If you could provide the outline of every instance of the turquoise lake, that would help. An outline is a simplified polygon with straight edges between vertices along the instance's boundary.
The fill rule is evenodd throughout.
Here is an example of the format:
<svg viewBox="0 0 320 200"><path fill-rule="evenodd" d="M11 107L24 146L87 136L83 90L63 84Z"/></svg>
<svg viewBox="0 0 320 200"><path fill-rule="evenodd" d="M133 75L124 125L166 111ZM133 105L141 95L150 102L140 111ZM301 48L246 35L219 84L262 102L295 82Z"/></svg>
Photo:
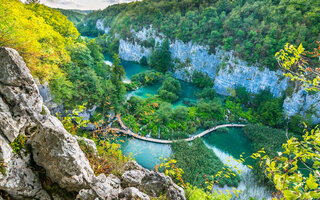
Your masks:
<svg viewBox="0 0 320 200"><path fill-rule="evenodd" d="M252 197L255 199L272 199L272 192L265 187L258 184L254 174L247 166L232 159L232 158L239 159L241 154L244 153L243 158L247 157L253 153L252 143L245 135L242 128L229 128L227 132L214 131L204 136L202 139L207 147L212 150L215 155L225 164L229 166L235 171L239 169L242 170L241 176L241 180L237 188L238 190L242 191L238 199L242 200L246 200ZM143 141L122 135L118 141L121 145L122 150L125 155L133 157L139 164L148 169L154 169L155 166L161 163L163 158L169 158L172 154L171 145L160 144ZM183 104L183 100L186 98L196 101L195 93L201 90L188 82L180 81L182 90L181 96L177 101L173 103L173 108ZM132 96L138 96L145 98L151 95L157 95L161 84L160 83L149 86L143 87L127 93L127 100ZM148 66L143 66L135 62L121 61L126 73L126 82L129 82L132 75L149 70ZM222 187L216 187L213 189L226 194L234 188L226 186ZM112 60L110 56L106 56L106 64L112 64ZM250 160L244 164L253 165L252 160ZM199 129L195 134L197 134L203 131L203 129Z"/></svg>
<svg viewBox="0 0 320 200"><path fill-rule="evenodd" d="M123 151L127 155L131 155L138 163L147 168L151 169L161 162L160 157L169 157L172 153L170 145L158 144L139 140L124 136L120 138L125 142L121 142ZM215 131L205 136L203 139L207 146L216 148L236 158L239 158L240 154L244 152L246 156L253 152L252 151L251 142L244 134L241 128L230 128L228 133L224 133ZM201 90L188 82L180 81L182 90L181 97L172 105L175 107L179 105L183 105L183 99L187 98L192 100L196 100L194 94ZM140 88L136 90L127 93L127 98L134 96L138 96L144 98L148 97L150 95L158 95L158 90L161 86L161 82L153 85ZM146 71L151 68L147 66L143 66L135 62L125 61L122 60L121 63L125 69L127 81L135 74ZM106 63L112 64L112 57L109 55L105 55ZM202 128L196 132L203 132Z"/></svg>

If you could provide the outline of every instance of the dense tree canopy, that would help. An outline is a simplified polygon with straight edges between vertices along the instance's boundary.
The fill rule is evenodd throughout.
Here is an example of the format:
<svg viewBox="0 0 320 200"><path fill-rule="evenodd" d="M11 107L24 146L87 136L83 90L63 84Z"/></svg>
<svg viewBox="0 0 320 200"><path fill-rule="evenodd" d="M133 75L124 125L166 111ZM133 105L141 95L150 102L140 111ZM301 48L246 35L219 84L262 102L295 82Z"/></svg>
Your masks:
<svg viewBox="0 0 320 200"><path fill-rule="evenodd" d="M152 24L154 28L165 34L168 37L172 39L176 38L186 42L193 41L208 45L213 53L216 47L220 46L224 49L229 50L233 49L242 58L252 63L257 62L272 69L276 69L276 61L274 57L275 52L282 48L285 43L289 42L293 44L297 44L301 43L309 49L315 48L314 41L319 38L320 20L319 1L301 0L240 0L236 1L232 0L199 0L195 1L187 0L145 0L145 1L126 4L113 5L101 11L97 11L92 13L87 16L79 27L80 32L91 35L97 35L98 31L95 27L95 23L97 19L104 19L104 24L111 27L111 32L120 34L124 38L131 38L130 26L137 30Z"/></svg>
<svg viewBox="0 0 320 200"><path fill-rule="evenodd" d="M171 102L175 101L179 98L181 91L181 87L180 82L172 77L168 76L170 77L166 77L161 87L158 92L160 96L163 100Z"/></svg>
<svg viewBox="0 0 320 200"><path fill-rule="evenodd" d="M0 0L0 45L11 47L17 50L24 59L33 76L39 79L41 83L48 82L51 90L57 103L63 103L68 109L84 103L89 103L88 106L97 105L103 105L106 98L113 95L114 99L119 99L122 101L124 93L123 85L119 84L118 80L122 81L122 77L112 75L118 72L112 70L104 61L104 57L99 46L94 40L86 41L80 39L80 34L71 22L58 10L52 9L33 1L26 4L24 4L17 0L12 0L8 1ZM115 101L115 107L120 104L119 101Z"/></svg>

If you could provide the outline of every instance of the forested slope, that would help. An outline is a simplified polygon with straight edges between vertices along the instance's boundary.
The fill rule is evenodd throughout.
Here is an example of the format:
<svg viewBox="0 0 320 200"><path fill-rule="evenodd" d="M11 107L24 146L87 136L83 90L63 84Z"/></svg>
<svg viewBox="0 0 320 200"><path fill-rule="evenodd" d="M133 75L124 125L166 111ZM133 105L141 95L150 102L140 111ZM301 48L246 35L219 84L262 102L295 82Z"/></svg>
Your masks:
<svg viewBox="0 0 320 200"><path fill-rule="evenodd" d="M79 33L72 23L58 10L52 9L40 4L24 4L17 0L0 0L0 46L4 46L14 48L21 54L25 61L33 76L39 79L40 83L48 82L57 103L64 103L65 108L72 108L76 105L87 103L89 107L93 105L99 106L104 103L106 97L110 96L110 102L117 102L121 95L113 91L116 89L110 79L116 75L111 73L111 67L104 63L104 57L94 40L88 41L81 40Z"/></svg>
<svg viewBox="0 0 320 200"><path fill-rule="evenodd" d="M68 17L68 21L69 20L76 25L80 22L81 22L81 21L89 11L84 11L70 10L62 9L58 9L62 14Z"/></svg>
<svg viewBox="0 0 320 200"><path fill-rule="evenodd" d="M300 0L239 0L237 1L229 0L145 0L144 1L110 6L104 10L90 13L78 27L80 32L86 35L96 36L100 33L96 28L96 21L103 18L104 27L111 27L111 33L118 33L123 38L131 38L130 27L137 29L151 25L160 32L172 39L176 38L185 42L192 41L202 44L209 45L211 53L218 46L222 46L226 50L235 50L240 58L253 63L257 62L271 69L276 69L274 54L288 42L294 44L302 43L307 49L312 49L315 41L320 38L320 1Z"/></svg>

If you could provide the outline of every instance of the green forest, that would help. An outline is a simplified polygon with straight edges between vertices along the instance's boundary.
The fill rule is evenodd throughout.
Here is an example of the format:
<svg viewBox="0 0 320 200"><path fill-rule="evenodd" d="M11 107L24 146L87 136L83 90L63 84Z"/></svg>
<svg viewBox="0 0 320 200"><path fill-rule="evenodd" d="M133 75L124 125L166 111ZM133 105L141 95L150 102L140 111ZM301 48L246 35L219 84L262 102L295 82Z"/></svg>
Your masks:
<svg viewBox="0 0 320 200"><path fill-rule="evenodd" d="M287 43L296 44L302 43L307 49L312 49L316 46L314 42L319 38L320 20L319 1L301 0L211 0L147 0L140 2L135 2L127 4L120 4L108 7L102 11L98 11L88 14L84 19L86 26L79 24L78 29L83 35L96 36L100 33L96 28L96 21L103 18L104 27L111 27L111 32L120 34L120 38L132 38L130 27L136 30L152 25L153 28L162 33L169 38L174 40L179 39L185 42L193 41L204 45L208 45L211 52L214 52L216 47L220 47L226 50L234 50L239 57L251 63L258 63L262 66L275 70L277 67L274 57L275 53ZM148 41L141 41L143 45Z"/></svg>

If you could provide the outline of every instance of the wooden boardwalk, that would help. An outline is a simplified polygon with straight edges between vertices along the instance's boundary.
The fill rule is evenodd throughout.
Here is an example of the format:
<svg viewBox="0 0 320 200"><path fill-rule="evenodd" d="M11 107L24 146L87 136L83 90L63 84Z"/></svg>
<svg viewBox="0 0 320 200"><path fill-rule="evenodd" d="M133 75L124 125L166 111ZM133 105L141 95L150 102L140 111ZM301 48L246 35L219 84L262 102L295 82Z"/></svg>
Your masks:
<svg viewBox="0 0 320 200"><path fill-rule="evenodd" d="M239 124L231 124L219 125L204 131L196 135L186 139L176 140L168 140L158 139L141 136L135 133L128 129L122 121L120 116L118 114L117 116L117 120L121 126L122 128L123 129L115 128L110 128L108 129L113 131L111 132L119 132L133 137L141 140L151 142L165 144L170 144L177 141L185 141L189 142L195 140L196 138L200 138L211 132L221 128L228 127L244 127L247 125Z"/></svg>

